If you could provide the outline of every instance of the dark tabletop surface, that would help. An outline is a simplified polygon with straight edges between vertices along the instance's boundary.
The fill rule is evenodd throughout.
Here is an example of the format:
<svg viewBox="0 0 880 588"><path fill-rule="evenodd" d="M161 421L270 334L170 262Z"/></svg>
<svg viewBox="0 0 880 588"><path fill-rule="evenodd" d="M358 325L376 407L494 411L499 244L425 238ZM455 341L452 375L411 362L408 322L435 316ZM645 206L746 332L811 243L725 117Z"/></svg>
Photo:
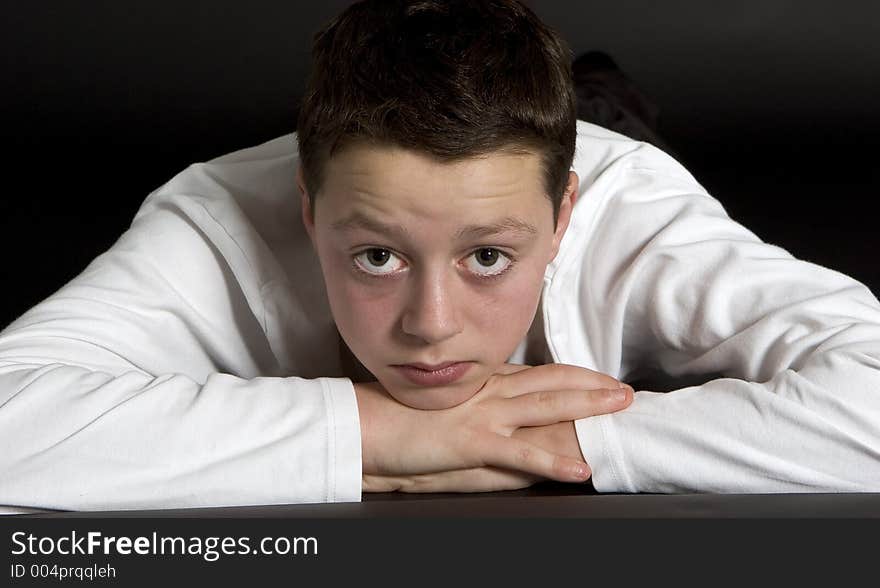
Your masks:
<svg viewBox="0 0 880 588"><path fill-rule="evenodd" d="M365 494L361 503L260 505L248 506L131 511L78 512L54 512L18 516L45 518L140 517L253 518L584 518L688 518L880 518L880 493L738 494L685 494L667 495L645 494L598 494L591 489L574 485L544 483L525 490L471 494Z"/></svg>

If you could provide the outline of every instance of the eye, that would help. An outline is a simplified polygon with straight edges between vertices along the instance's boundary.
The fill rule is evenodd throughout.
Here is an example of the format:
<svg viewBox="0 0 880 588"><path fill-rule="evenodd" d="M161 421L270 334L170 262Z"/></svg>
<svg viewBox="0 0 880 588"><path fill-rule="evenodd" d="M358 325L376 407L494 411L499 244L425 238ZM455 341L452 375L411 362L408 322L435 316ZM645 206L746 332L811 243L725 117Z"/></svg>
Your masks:
<svg viewBox="0 0 880 588"><path fill-rule="evenodd" d="M482 248L475 251L466 258L465 264L472 273L482 276L494 276L499 275L508 269L512 262L511 258L494 248Z"/></svg>
<svg viewBox="0 0 880 588"><path fill-rule="evenodd" d="M377 248L371 248L362 252L355 256L354 260L359 269L367 273L374 275L385 275L393 273L400 270L403 266L403 261L387 249Z"/></svg>

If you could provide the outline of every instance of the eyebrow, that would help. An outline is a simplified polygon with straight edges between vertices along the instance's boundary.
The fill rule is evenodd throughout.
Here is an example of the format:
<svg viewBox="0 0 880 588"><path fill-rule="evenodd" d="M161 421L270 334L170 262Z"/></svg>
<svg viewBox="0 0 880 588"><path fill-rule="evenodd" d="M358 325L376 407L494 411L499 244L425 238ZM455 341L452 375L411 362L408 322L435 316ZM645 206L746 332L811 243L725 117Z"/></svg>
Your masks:
<svg viewBox="0 0 880 588"><path fill-rule="evenodd" d="M524 236L536 235L538 231L534 225L514 217L507 217L486 225L467 225L456 232L455 240L483 238L505 233L514 233ZM389 225L371 218L358 211L353 213L347 217L331 224L331 229L337 231L350 231L358 229L362 229L381 234L388 234L400 237L405 236L410 236L410 232L401 225Z"/></svg>
<svg viewBox="0 0 880 588"><path fill-rule="evenodd" d="M538 233L537 228L528 222L512 217L506 217L498 221L485 225L469 225L459 230L456 235L456 239L473 238L483 238L509 232L524 236L532 236Z"/></svg>

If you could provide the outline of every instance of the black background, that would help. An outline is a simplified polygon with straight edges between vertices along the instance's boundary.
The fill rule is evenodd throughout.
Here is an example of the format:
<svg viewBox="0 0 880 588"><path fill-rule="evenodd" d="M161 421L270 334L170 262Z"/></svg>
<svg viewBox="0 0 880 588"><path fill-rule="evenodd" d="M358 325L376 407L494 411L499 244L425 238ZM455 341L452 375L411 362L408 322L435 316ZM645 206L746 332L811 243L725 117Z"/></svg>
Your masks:
<svg viewBox="0 0 880 588"><path fill-rule="evenodd" d="M74 277L124 231L144 197L191 162L204 160L293 131L313 31L349 3L345 1L302 2L232 1L156 3L77 0L7 3L2 20L3 189L0 198L0 327ZM797 256L842 271L880 292L880 270L874 260L879 240L872 211L880 182L877 160L880 144L880 10L878 3L760 0L731 3L630 1L587 2L543 0L529 3L544 20L563 34L576 54L595 48L609 53L661 109L661 132L680 159L735 217L767 241L784 247Z"/></svg>

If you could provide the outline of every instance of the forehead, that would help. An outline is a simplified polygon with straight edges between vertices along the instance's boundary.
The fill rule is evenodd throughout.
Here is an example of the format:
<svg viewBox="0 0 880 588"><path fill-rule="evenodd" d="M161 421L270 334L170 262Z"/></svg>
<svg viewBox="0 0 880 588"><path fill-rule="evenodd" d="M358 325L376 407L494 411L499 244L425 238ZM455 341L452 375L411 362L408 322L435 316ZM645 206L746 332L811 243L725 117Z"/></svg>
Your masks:
<svg viewBox="0 0 880 588"><path fill-rule="evenodd" d="M397 147L355 144L334 155L327 163L320 197L316 199L316 212L322 208L336 218L354 210L444 220L460 217L496 216L500 213L529 216L546 213L552 215L552 206L545 194L540 156L531 152L498 151L484 155L451 161L444 161L419 152Z"/></svg>

